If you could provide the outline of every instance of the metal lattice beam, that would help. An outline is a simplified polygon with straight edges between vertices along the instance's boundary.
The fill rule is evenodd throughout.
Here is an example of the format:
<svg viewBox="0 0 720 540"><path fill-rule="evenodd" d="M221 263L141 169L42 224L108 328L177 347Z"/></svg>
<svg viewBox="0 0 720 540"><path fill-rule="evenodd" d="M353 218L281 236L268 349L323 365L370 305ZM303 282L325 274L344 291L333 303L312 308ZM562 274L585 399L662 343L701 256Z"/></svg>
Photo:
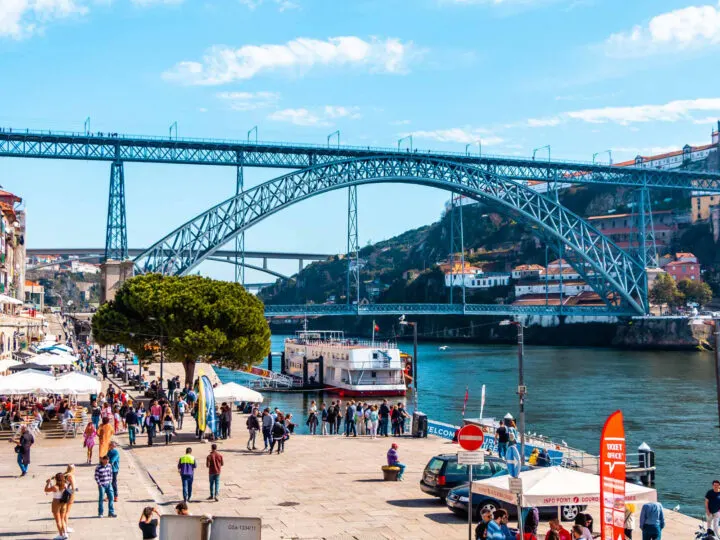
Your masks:
<svg viewBox="0 0 720 540"><path fill-rule="evenodd" d="M295 169L306 168L348 159L373 158L390 155L398 157L408 154L408 150L366 147L306 145L287 143L273 143L124 136L81 133L20 131L4 129L0 133L0 156L38 158L115 161L211 165L238 166L240 155L243 166ZM555 161L541 161L493 156L473 156L462 153L422 152L415 150L412 155L419 159L444 160L466 165L474 165L487 173L517 180L528 180L567 184L602 184L640 187L697 190L720 193L720 174L705 172L664 171L655 169Z"/></svg>
<svg viewBox="0 0 720 540"><path fill-rule="evenodd" d="M512 215L525 224L536 227L549 237L561 242L576 254L583 271L594 276L598 286L595 290L605 299L612 290L629 307L639 313L644 313L648 307L644 286L645 270L637 260L626 253L591 225L553 200L520 183L469 165L408 155L341 161L307 168L261 184L215 206L183 225L155 244L134 261L139 272L155 272L184 275L241 232L294 203L337 189L363 184L396 182L432 186L460 193L474 199L489 202L498 210ZM240 212L241 228L236 226Z"/></svg>
<svg viewBox="0 0 720 540"><path fill-rule="evenodd" d="M601 307L553 306L529 306L486 304L372 304L358 306L348 306L344 304L312 304L308 305L265 305L265 317L317 316L386 315L484 315L507 316L519 315L593 317L603 316L628 317L638 315L634 310L627 309L616 309L608 310Z"/></svg>
<svg viewBox="0 0 720 540"><path fill-rule="evenodd" d="M359 246L357 185L348 188L348 213L347 236L347 283L346 288L347 300L346 304L351 304L355 300L356 305L360 305L360 263L359 256L360 246Z"/></svg>
<svg viewBox="0 0 720 540"><path fill-rule="evenodd" d="M122 261L128 258L127 228L126 221L125 195L124 184L124 167L122 161L114 161L111 166L110 182L108 204L106 234L105 255L105 260L109 259Z"/></svg>

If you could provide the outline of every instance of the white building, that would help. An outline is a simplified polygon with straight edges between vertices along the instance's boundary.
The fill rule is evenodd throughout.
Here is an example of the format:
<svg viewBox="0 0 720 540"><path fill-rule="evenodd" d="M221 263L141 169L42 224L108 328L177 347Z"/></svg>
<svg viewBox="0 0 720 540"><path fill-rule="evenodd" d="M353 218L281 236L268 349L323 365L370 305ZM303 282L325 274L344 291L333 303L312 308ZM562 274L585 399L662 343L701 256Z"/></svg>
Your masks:
<svg viewBox="0 0 720 540"><path fill-rule="evenodd" d="M582 292L591 291L593 290L585 281L579 280L570 280L556 281L548 280L547 284L544 280L535 280L531 281L521 281L515 285L515 294L516 298L528 295L557 294L561 294L565 296L574 296Z"/></svg>
<svg viewBox="0 0 720 540"><path fill-rule="evenodd" d="M463 269L462 264L456 264L452 269L448 266L445 270L445 286L463 288L463 282L466 289L487 289L500 286L508 286L511 278L511 273L493 272L484 273L482 269L466 264Z"/></svg>
<svg viewBox="0 0 720 540"><path fill-rule="evenodd" d="M520 265L512 269L512 278L516 280L527 279L536 279L544 275L545 269L542 265L533 264L529 265Z"/></svg>
<svg viewBox="0 0 720 540"><path fill-rule="evenodd" d="M98 274L100 270L99 266L92 264L76 260L71 261L71 272L75 273L79 273Z"/></svg>

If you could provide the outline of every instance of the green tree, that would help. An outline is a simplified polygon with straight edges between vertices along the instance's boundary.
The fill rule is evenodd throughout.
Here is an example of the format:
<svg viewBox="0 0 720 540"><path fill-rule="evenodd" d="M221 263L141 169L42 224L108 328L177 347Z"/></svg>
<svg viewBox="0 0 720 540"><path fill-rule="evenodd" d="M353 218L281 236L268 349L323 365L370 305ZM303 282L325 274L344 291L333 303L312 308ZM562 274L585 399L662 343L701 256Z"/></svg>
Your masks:
<svg viewBox="0 0 720 540"><path fill-rule="evenodd" d="M659 273L649 293L650 301L654 304L658 305L662 308L663 305L678 305L678 303L681 299L681 295L673 278L668 273Z"/></svg>
<svg viewBox="0 0 720 540"><path fill-rule="evenodd" d="M177 277L148 274L134 277L124 283L117 293L115 300L104 304L93 316L93 336L100 345L121 344L131 349L141 358L150 358L158 347L164 347L167 360L182 363L185 370L185 383L193 383L196 362L200 360L236 369L244 368L261 362L270 351L270 330L264 315L264 307L261 301L238 284L194 276Z"/></svg>
<svg viewBox="0 0 720 540"><path fill-rule="evenodd" d="M682 292L687 302L694 302L701 306L710 302L712 298L712 289L707 283L685 279L678 283L678 290Z"/></svg>

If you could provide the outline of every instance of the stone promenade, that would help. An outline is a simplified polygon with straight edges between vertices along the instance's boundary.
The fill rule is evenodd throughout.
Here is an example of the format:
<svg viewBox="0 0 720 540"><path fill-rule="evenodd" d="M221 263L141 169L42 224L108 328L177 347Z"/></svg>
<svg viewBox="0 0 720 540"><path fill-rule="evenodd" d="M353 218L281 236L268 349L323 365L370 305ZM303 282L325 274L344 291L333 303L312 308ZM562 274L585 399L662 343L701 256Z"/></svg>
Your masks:
<svg viewBox="0 0 720 540"><path fill-rule="evenodd" d="M72 539L134 539L140 537L137 521L143 507L157 503L162 513L172 513L175 505L181 498L181 487L175 464L188 445L200 462L196 475L191 512L196 515L207 514L261 517L263 521L263 539L313 539L326 538L349 539L467 539L467 523L450 513L441 502L422 493L418 486L422 471L429 458L436 453L457 451L456 446L437 438L399 440L401 460L409 466L404 482L382 482L380 468L392 439L294 436L287 442L285 454L271 455L246 451L245 417L235 413L233 438L218 443L226 463L221 479L221 495L219 504L205 500L209 494L205 461L210 445L197 443L190 431L194 421L189 422L177 441L168 446L141 446L128 451L126 435L117 436L123 447L119 480L120 502L116 505L118 519L97 518L97 491L92 478L94 467L81 465L85 460L80 437L64 439L39 439L34 449L29 477L20 478L11 445L6 443L0 449L0 538L41 539L52 538L55 534L50 512L50 496L43 494L43 481L69 463L78 464L78 483L81 488L71 515ZM667 511L668 525L663 536L672 539L691 538L698 521Z"/></svg>

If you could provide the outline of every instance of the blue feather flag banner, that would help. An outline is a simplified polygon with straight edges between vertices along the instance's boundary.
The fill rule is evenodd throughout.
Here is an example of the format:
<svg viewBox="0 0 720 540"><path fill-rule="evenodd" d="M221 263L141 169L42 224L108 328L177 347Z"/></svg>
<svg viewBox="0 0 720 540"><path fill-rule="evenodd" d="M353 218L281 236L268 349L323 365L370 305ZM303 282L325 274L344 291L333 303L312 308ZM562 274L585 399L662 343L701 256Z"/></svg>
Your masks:
<svg viewBox="0 0 720 540"><path fill-rule="evenodd" d="M217 416L215 410L216 406L213 387L208 377L204 375L201 378L201 382L205 396L205 410L206 412L205 417L207 426L213 434L217 434L219 429Z"/></svg>

